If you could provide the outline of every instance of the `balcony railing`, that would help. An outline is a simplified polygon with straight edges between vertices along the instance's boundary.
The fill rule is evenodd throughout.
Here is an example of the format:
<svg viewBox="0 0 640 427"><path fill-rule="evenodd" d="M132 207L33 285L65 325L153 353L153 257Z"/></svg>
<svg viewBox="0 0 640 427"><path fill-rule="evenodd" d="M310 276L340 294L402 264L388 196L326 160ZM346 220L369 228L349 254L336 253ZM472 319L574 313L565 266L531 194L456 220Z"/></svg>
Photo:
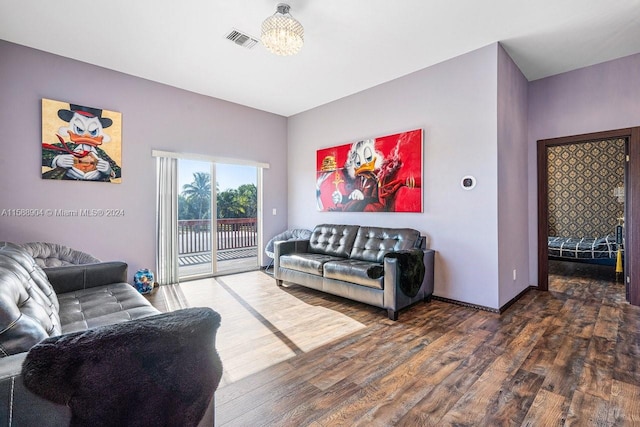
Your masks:
<svg viewBox="0 0 640 427"><path fill-rule="evenodd" d="M234 218L232 219L218 219L216 237L218 250L250 248L257 246L257 218ZM197 253L210 252L212 249L212 239L211 220L178 220L178 227L179 255L184 255Z"/></svg>

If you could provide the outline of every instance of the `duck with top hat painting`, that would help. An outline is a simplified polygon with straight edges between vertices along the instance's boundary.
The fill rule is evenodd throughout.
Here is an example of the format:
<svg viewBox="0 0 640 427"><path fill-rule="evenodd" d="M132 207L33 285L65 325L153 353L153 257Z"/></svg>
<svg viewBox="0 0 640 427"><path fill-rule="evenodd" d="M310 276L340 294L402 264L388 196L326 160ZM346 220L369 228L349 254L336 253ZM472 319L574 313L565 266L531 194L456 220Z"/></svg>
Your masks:
<svg viewBox="0 0 640 427"><path fill-rule="evenodd" d="M74 104L62 104L67 108L57 108L57 119L67 123L59 127L55 135L59 142L51 144L42 142L42 163L43 169L42 178L51 179L110 182L121 177L121 168L113 158L102 147L111 141L111 136L104 130L113 125L113 119L103 116L103 110ZM45 102L50 100L43 100L43 138L45 130Z"/></svg>

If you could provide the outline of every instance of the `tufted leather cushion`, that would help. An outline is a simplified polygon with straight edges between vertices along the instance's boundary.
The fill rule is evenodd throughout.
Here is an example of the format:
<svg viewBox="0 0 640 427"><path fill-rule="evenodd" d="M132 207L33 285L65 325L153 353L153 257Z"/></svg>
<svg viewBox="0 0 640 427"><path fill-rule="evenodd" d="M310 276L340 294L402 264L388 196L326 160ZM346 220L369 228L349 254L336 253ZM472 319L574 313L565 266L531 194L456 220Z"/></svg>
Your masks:
<svg viewBox="0 0 640 427"><path fill-rule="evenodd" d="M93 263L97 263L101 261L91 255L60 244L41 242L32 242L19 245L30 255L34 258L40 267L44 268Z"/></svg>
<svg viewBox="0 0 640 427"><path fill-rule="evenodd" d="M59 302L53 288L49 282L46 275L29 254L17 245L7 242L0 242L0 357L23 352L28 350L34 345L43 339L61 333L61 322L58 314L59 308Z"/></svg>
<svg viewBox="0 0 640 427"><path fill-rule="evenodd" d="M356 236L359 226L346 225L322 224L315 227L311 235L309 243L310 252L346 258L350 255Z"/></svg>
<svg viewBox="0 0 640 427"><path fill-rule="evenodd" d="M325 278L344 281L376 289L383 289L384 269L381 264L374 263L367 261L348 259L349 260L331 261L325 263L323 267Z"/></svg>
<svg viewBox="0 0 640 427"><path fill-rule="evenodd" d="M280 258L280 268L290 269L307 273L319 276L323 276L323 266L326 262L334 260L341 260L342 258L321 254L298 253L287 255L282 255Z"/></svg>
<svg viewBox="0 0 640 427"><path fill-rule="evenodd" d="M62 333L74 332L96 327L133 320L159 313L156 309L130 285L126 283L113 283L113 284L89 288L65 293L58 296L60 304L60 317L62 325Z"/></svg>
<svg viewBox="0 0 640 427"><path fill-rule="evenodd" d="M400 228L396 229L392 228L364 227L359 227L350 257L352 259L382 263L386 253L410 249L418 247L421 241L419 231L407 228Z"/></svg>

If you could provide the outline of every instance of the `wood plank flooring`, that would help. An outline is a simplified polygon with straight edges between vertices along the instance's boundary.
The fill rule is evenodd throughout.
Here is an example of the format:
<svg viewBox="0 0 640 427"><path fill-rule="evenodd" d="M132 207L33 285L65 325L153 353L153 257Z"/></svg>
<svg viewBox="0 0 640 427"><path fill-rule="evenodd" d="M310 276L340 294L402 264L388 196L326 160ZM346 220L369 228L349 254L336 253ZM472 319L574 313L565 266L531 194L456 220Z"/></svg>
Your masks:
<svg viewBox="0 0 640 427"><path fill-rule="evenodd" d="M164 297L175 298L173 305L211 306L223 316L216 344L225 368L223 381L216 393L216 426L607 426L640 425L640 309L625 303L624 286L611 281L611 269L567 264L575 277L565 276L565 263L550 264L550 292L531 290L501 315L438 301L423 303L401 312L397 323L386 319L386 311L294 285L279 289L270 275L254 272L183 283L153 302L157 303Z"/></svg>

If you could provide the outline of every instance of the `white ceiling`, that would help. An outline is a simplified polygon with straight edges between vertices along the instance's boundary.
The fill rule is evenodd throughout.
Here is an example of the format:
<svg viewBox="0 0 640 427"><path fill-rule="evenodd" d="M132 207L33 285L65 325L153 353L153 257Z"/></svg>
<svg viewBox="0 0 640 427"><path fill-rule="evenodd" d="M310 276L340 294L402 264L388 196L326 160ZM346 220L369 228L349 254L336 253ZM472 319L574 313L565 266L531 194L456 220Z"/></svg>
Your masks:
<svg viewBox="0 0 640 427"><path fill-rule="evenodd" d="M9 41L162 83L285 116L290 116L396 78L498 41L502 43L528 79L533 80L612 59L640 52L640 0L315 0L290 0L291 13L305 27L305 44L298 56L276 57L259 44L252 49L241 48L224 37L233 27L259 38L261 22L275 11L277 0L173 0L112 0L99 2L74 0L5 0L0 3L0 38Z"/></svg>

